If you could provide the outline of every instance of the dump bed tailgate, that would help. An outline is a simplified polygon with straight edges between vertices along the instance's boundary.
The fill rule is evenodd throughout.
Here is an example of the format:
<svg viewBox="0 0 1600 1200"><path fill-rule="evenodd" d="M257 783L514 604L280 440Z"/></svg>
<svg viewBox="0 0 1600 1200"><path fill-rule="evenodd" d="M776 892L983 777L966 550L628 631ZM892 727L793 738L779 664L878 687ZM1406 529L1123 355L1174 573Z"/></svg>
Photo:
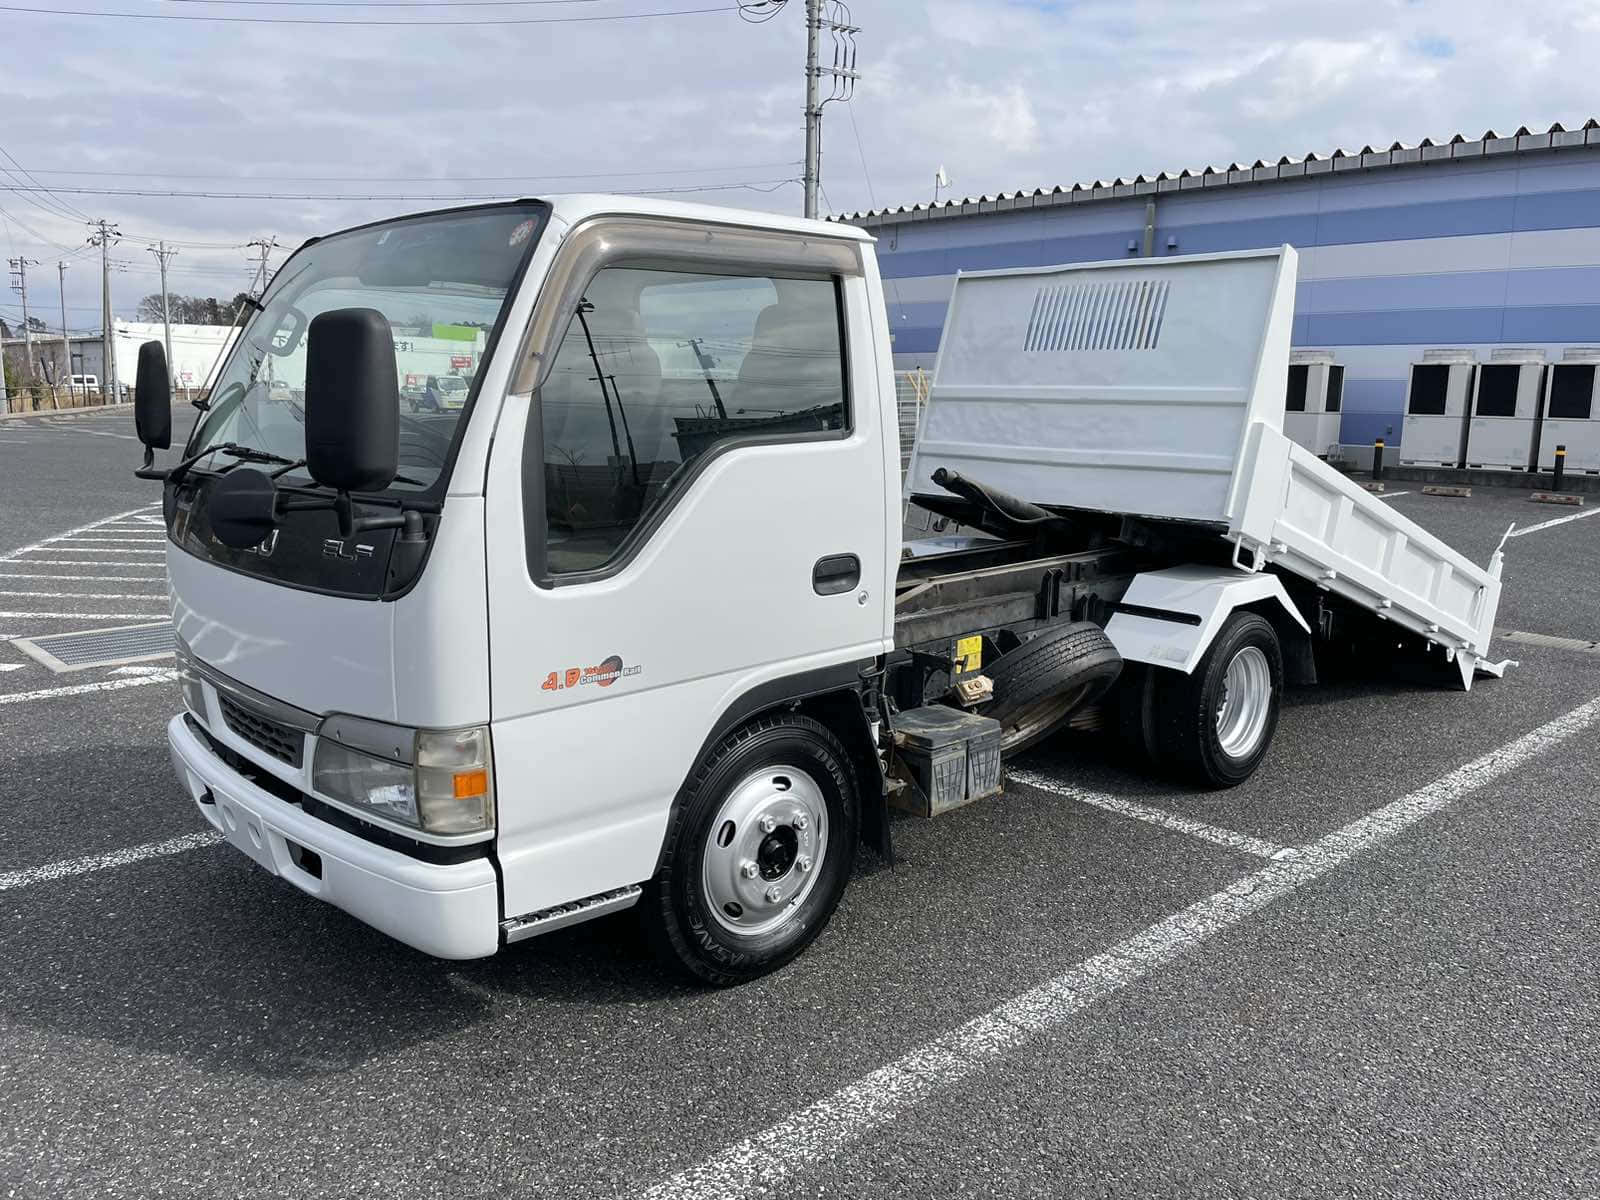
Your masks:
<svg viewBox="0 0 1600 1200"><path fill-rule="evenodd" d="M1295 251L1287 246L1264 251L964 274L955 284L923 425L907 476L908 494L939 492L931 475L941 465L1042 505L1227 524L1244 440L1253 422L1281 428L1296 265Z"/></svg>
<svg viewBox="0 0 1600 1200"><path fill-rule="evenodd" d="M1207 525L1232 544L1240 570L1280 569L1304 579L1445 648L1467 682L1488 648L1500 591L1498 558L1487 568L1477 566L1282 434L1297 257L1291 246L1271 250L962 274L956 280L922 430L907 474L907 496L941 493L931 476L942 466L1039 505Z"/></svg>

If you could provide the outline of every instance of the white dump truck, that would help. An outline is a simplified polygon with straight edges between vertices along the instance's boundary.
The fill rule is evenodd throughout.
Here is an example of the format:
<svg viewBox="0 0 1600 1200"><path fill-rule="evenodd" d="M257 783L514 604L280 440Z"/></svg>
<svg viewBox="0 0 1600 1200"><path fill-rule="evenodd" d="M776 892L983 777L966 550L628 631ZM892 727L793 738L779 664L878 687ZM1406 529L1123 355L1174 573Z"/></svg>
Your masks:
<svg viewBox="0 0 1600 1200"><path fill-rule="evenodd" d="M1412 655L1463 688L1485 669L1500 572L1477 567L1280 433L1296 261L1292 249L962 275L956 283L920 440L903 490L889 328L872 239L849 226L649 200L592 196L447 210L364 226L306 243L280 271L230 357L183 453L157 467L171 430L160 345L143 346L136 418L148 477L162 482L184 709L168 726L177 777L206 820L265 870L429 955L468 959L576 922L635 906L663 954L709 984L739 983L780 966L810 944L841 900L859 839L892 857L890 809L931 816L999 792L1003 760L1070 724L1121 735L1156 768L1208 787L1241 782L1268 753L1285 685L1314 683L1323 654ZM405 410L393 330L422 306L438 321L490 330L464 407L424 418ZM952 536L904 539L906 503L958 523ZM286 382L305 404L290 422L262 391Z"/></svg>

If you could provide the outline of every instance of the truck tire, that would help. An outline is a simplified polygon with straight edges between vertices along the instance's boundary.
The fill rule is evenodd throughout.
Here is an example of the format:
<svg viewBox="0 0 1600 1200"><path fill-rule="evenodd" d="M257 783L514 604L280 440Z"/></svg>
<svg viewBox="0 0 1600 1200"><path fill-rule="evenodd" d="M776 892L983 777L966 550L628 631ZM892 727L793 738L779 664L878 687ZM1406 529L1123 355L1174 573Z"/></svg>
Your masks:
<svg viewBox="0 0 1600 1200"><path fill-rule="evenodd" d="M1140 662L1126 662L1111 695L1118 739L1131 766L1148 771L1159 767L1158 742L1154 716L1154 705L1156 669Z"/></svg>
<svg viewBox="0 0 1600 1200"><path fill-rule="evenodd" d="M787 713L759 718L733 732L707 753L684 786L667 831L661 864L639 904L647 936L660 957L702 982L721 987L737 985L770 973L793 959L822 932L841 899L853 867L860 816L858 789L848 752L828 727L806 715Z"/></svg>
<svg viewBox="0 0 1600 1200"><path fill-rule="evenodd" d="M1250 611L1232 613L1191 675L1163 669L1155 671L1154 730L1162 764L1185 781L1211 788L1227 788L1241 783L1255 771L1266 754L1278 720L1283 683L1282 653L1275 631L1266 619Z"/></svg>
<svg viewBox="0 0 1600 1200"><path fill-rule="evenodd" d="M1103 630L1090 622L1076 622L1049 629L996 660L986 670L994 686L994 698L983 714L999 721L1002 727L1001 753L1007 758L1037 744L1067 721L1074 710L1099 696L1116 681L1123 661Z"/></svg>

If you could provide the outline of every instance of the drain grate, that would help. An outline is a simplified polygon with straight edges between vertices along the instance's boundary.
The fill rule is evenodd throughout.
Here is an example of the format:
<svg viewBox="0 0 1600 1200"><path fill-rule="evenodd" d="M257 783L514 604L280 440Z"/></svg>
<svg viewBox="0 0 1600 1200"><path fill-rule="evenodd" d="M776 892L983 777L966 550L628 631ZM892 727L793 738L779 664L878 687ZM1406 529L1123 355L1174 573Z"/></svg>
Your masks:
<svg viewBox="0 0 1600 1200"><path fill-rule="evenodd" d="M56 673L74 671L93 667L112 666L171 656L174 652L173 627L169 621L155 623L95 630L32 638L17 638L12 644Z"/></svg>

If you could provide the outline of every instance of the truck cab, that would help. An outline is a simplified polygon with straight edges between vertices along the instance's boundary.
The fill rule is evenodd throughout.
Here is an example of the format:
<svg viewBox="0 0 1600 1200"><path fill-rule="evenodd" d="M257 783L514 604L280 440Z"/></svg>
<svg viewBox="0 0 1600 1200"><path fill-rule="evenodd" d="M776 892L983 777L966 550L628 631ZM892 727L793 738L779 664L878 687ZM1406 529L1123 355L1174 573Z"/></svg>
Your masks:
<svg viewBox="0 0 1600 1200"><path fill-rule="evenodd" d="M849 227L653 202L579 197L433 213L364 227L307 243L280 270L227 363L165 492L171 596L187 705L168 730L178 774L208 821L265 868L425 952L453 959L487 955L510 939L636 902L657 871L685 782L713 748L755 718L843 690L889 648L899 521L898 456L887 324L870 239ZM317 500L315 405L345 403L317 377L322 326L353 311L393 328L421 309L434 321L488 329L487 350L461 409L414 416L392 395L395 467L344 489L352 510L389 527L365 528ZM856 818L823 793L863 760L865 725L858 703L852 731L802 725L783 779L752 785L749 845L727 847L740 894L749 891L762 921L718 911L737 947L823 882L842 889ZM274 493L261 524L235 521L246 479ZM304 410L271 401L267 378L307 397ZM768 836L774 814L810 828ZM738 872L758 860L757 887Z"/></svg>

